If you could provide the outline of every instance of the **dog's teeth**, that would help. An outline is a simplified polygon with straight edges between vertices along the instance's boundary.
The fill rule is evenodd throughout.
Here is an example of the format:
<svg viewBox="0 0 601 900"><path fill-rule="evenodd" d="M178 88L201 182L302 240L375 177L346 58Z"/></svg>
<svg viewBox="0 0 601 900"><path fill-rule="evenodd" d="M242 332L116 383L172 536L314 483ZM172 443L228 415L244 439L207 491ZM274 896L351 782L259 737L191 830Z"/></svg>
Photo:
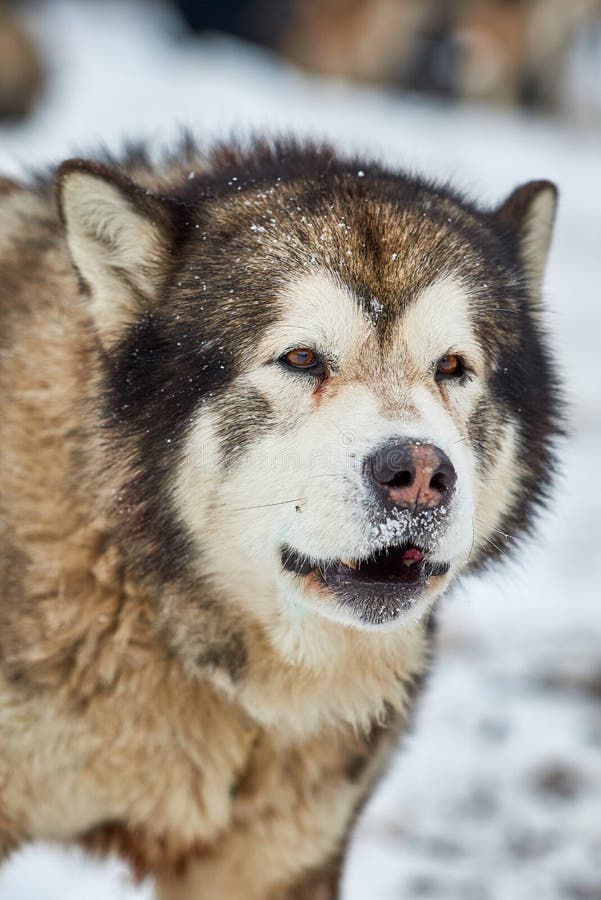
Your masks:
<svg viewBox="0 0 601 900"><path fill-rule="evenodd" d="M344 566L352 569L356 569L358 568L358 564L352 561L342 561L342 562Z"/></svg>

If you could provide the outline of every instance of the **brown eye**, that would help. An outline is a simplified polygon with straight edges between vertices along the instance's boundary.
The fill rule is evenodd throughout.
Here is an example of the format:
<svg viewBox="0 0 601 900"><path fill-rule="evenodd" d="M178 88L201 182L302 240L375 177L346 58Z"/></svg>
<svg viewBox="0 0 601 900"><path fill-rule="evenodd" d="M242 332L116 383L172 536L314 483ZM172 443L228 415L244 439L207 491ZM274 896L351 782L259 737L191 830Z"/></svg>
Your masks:
<svg viewBox="0 0 601 900"><path fill-rule="evenodd" d="M281 360L291 367L297 369L310 369L315 367L318 362L316 354L311 349L305 348L296 348L286 353Z"/></svg>
<svg viewBox="0 0 601 900"><path fill-rule="evenodd" d="M449 354L442 357L438 362L436 372L437 377L444 378L461 377L465 372L465 365L461 357L455 354Z"/></svg>

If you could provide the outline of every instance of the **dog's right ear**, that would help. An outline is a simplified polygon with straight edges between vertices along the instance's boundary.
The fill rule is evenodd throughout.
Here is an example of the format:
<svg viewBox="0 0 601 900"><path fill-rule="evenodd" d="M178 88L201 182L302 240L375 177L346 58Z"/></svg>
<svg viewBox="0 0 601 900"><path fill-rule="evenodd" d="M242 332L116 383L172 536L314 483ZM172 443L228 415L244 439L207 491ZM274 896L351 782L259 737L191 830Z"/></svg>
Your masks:
<svg viewBox="0 0 601 900"><path fill-rule="evenodd" d="M72 260L90 295L91 313L103 345L109 347L123 334L124 328L138 317L141 311L155 299L163 266L168 256L171 243L171 220L167 203L119 173L96 163L75 159L62 163L57 174L58 203Z"/></svg>

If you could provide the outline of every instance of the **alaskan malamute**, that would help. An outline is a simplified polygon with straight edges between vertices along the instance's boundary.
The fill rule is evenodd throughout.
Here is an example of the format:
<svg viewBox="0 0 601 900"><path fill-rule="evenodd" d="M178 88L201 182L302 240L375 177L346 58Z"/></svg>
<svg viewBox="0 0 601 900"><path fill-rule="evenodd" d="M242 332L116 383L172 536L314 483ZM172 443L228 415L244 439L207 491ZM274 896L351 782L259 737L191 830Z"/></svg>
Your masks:
<svg viewBox="0 0 601 900"><path fill-rule="evenodd" d="M247 151L225 146L204 157L190 143L158 165L138 148L119 160L66 161L52 178L0 185L0 394L1 398L0 667L0 857L33 838L67 841L126 855L138 875L154 874L162 900L330 900L338 896L339 873L350 826L402 731L428 660L433 607L460 574L496 557L527 530L549 484L558 414L557 386L541 323L541 285L554 217L557 189L546 180L524 184L496 209L481 209L452 190L359 159L343 160L324 147L258 141Z"/></svg>

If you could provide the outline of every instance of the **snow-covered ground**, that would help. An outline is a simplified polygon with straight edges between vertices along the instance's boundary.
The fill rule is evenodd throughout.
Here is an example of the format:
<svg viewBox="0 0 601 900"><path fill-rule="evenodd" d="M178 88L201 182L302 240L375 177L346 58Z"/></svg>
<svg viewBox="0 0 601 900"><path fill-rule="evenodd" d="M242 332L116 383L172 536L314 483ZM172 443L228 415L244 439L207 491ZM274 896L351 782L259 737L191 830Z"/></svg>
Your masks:
<svg viewBox="0 0 601 900"><path fill-rule="evenodd" d="M599 900L601 893L601 529L599 364L601 336L601 133L486 109L446 107L385 92L317 79L293 70L270 55L221 38L178 41L171 16L160 6L64 0L31 13L32 23L45 43L54 78L45 102L29 124L0 130L0 169L9 172L69 155L103 141L115 149L122 138L142 135L158 145L168 143L185 124L205 139L268 129L328 137L344 151L355 150L453 181L482 199L497 200L519 182L532 177L551 177L561 186L561 208L547 283L549 314L559 368L565 373L571 408L563 478L553 510L543 521L538 540L521 554L519 564L471 582L445 601L439 658L414 730L358 827L346 873L345 900L411 900L419 898L469 900ZM133 889L120 865L90 863L77 853L36 846L18 855L0 872L0 900L149 900L150 886Z"/></svg>

